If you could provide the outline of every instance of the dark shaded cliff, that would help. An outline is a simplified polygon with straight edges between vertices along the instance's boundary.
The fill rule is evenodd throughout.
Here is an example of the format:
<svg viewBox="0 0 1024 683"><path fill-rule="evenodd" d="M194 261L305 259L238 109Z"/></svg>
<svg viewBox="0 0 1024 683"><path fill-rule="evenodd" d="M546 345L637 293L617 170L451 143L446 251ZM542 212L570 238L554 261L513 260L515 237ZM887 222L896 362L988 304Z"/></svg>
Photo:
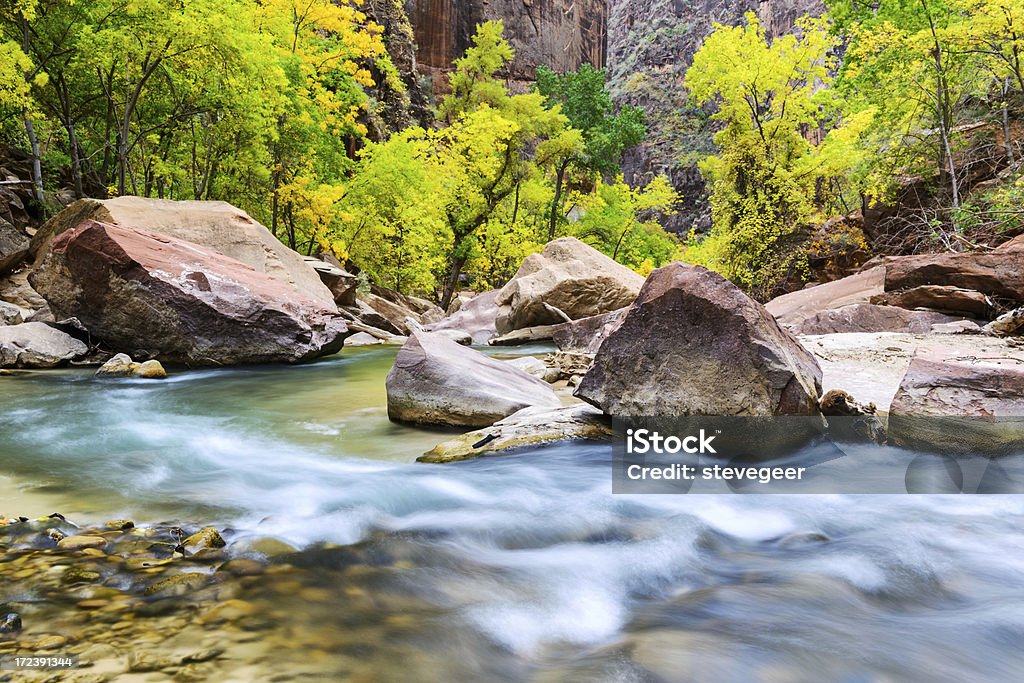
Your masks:
<svg viewBox="0 0 1024 683"><path fill-rule="evenodd" d="M741 23L745 12L755 11L771 36L791 32L797 19L806 14L820 14L825 8L819 0L609 0L608 69L611 90L616 101L642 107L647 113L649 136L645 143L627 153L624 167L627 183L644 184L657 174L665 174L682 196L679 213L664 227L684 235L693 227L702 232L710 228L710 212L703 180L697 167L698 160L713 151L713 129L709 120L711 109L697 107L689 102L683 78L704 38L712 32L714 23L733 25Z"/></svg>
<svg viewBox="0 0 1024 683"><path fill-rule="evenodd" d="M504 20L505 36L516 51L516 56L505 76L513 81L531 81L537 66L544 65L560 72L573 70L585 63L603 67L607 37L607 8L605 0L408 0L406 10L413 24L419 72L432 80L435 92L443 92L448 85L444 73L469 45L477 24L489 20Z"/></svg>

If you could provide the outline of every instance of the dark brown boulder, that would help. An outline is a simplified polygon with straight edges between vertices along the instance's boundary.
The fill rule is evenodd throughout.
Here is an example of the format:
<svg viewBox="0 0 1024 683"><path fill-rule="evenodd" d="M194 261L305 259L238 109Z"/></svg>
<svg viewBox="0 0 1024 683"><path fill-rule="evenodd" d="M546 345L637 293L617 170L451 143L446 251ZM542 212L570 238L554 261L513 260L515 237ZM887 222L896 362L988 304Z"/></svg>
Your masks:
<svg viewBox="0 0 1024 683"><path fill-rule="evenodd" d="M823 311L805 319L796 326L789 328L792 333L802 335L818 335L838 333L852 333L903 332L915 334L926 334L930 332L933 325L953 322L960 319L939 313L928 311L915 311L897 307L859 303Z"/></svg>
<svg viewBox="0 0 1024 683"><path fill-rule="evenodd" d="M923 285L899 292L889 292L871 297L871 303L910 309L923 308L981 318L986 318L993 309L992 303L986 295L977 291L949 285Z"/></svg>
<svg viewBox="0 0 1024 683"><path fill-rule="evenodd" d="M154 232L135 230L89 220L55 237L39 270L31 278L32 285L43 295L58 318L77 317L94 336L114 350L192 365L225 365L245 363L296 362L339 351L349 331L338 314L300 290L211 249Z"/></svg>
<svg viewBox="0 0 1024 683"><path fill-rule="evenodd" d="M613 416L742 415L746 416L817 415L822 373L815 359L789 333L782 330L770 313L718 274L703 268L675 262L653 272L618 328L602 344L591 367L575 394Z"/></svg>

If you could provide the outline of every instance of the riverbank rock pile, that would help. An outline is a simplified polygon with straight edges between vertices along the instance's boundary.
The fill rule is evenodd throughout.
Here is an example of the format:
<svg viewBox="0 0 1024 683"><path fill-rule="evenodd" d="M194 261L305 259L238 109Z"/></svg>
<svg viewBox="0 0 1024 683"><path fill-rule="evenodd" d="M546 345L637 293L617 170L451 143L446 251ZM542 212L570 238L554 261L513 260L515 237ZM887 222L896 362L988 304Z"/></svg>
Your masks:
<svg viewBox="0 0 1024 683"><path fill-rule="evenodd" d="M389 418L394 420L419 424L474 427L487 426L528 406L558 407L560 401L548 383L509 364L488 357L478 351L462 346L440 333L414 332L400 351L386 381Z"/></svg>
<svg viewBox="0 0 1024 683"><path fill-rule="evenodd" d="M194 365L226 365L242 363L296 362L339 351L349 330L333 308L284 282L210 248L163 234L89 220L52 238L43 262L29 280L58 318L76 317L100 342L129 354Z"/></svg>
<svg viewBox="0 0 1024 683"><path fill-rule="evenodd" d="M628 305L635 299L644 283L643 277L575 238L566 237L554 240L546 245L541 253L528 256L510 282L500 290L495 299L497 305L496 330L501 335L532 327L553 325L613 311Z"/></svg>
<svg viewBox="0 0 1024 683"><path fill-rule="evenodd" d="M601 344L592 367L574 393L612 416L738 415L759 416L816 414L821 387L821 371L815 359L761 306L719 275L704 268L675 262L653 272L620 324Z"/></svg>
<svg viewBox="0 0 1024 683"><path fill-rule="evenodd" d="M979 331L986 322L1007 311L1024 306L1024 240L1017 238L987 253L950 253L887 257L855 275L781 296L766 304L766 308L786 327L795 333L808 335L856 332L966 333ZM956 324L965 320L972 324Z"/></svg>

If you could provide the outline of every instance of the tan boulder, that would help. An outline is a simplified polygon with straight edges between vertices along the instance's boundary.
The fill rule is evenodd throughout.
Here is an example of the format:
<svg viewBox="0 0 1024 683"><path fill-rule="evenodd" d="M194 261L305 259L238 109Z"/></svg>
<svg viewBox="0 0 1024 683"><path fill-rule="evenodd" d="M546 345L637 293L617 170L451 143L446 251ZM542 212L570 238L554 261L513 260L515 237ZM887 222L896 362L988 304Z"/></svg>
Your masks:
<svg viewBox="0 0 1024 683"><path fill-rule="evenodd" d="M575 238L568 237L557 239L547 244L541 253L528 256L512 279L497 295L498 314L495 321L498 333L504 335L511 331L531 327L556 324L613 311L628 305L635 299L644 283L643 277Z"/></svg>

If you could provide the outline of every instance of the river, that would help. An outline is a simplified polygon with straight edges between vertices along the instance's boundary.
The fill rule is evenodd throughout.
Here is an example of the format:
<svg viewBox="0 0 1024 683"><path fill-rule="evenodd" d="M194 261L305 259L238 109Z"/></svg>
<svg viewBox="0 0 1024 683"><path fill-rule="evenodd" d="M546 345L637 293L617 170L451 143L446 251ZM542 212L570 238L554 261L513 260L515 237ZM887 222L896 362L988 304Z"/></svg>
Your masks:
<svg viewBox="0 0 1024 683"><path fill-rule="evenodd" d="M89 369L39 372L0 378L5 420L0 426L0 513L34 516L57 511L76 521L188 522L223 527L230 548L241 552L259 539L273 538L302 550L288 560L302 571L300 578L253 584L245 596L268 619L259 638L238 635L217 680L493 681L1017 681L1024 677L1024 501L1021 496L685 495L612 495L608 446L568 442L519 454L446 465L417 464L413 461L447 434L395 425L386 418L384 379L395 349L354 349L306 366L173 372L167 381L97 380Z"/></svg>

